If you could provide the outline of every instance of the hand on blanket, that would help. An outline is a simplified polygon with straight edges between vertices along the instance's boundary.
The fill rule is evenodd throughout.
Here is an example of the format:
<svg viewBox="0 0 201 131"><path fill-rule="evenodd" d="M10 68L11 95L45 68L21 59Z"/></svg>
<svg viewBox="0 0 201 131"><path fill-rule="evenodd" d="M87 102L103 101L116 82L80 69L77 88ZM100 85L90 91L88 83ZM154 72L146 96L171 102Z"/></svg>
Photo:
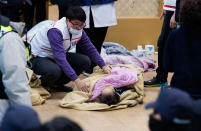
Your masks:
<svg viewBox="0 0 201 131"><path fill-rule="evenodd" d="M110 74L112 69L111 67L106 65L107 66L103 66L102 68L105 74Z"/></svg>
<svg viewBox="0 0 201 131"><path fill-rule="evenodd" d="M79 78L75 80L75 83L79 91L88 92L89 92L89 87L90 86L86 85L86 83L81 80Z"/></svg>

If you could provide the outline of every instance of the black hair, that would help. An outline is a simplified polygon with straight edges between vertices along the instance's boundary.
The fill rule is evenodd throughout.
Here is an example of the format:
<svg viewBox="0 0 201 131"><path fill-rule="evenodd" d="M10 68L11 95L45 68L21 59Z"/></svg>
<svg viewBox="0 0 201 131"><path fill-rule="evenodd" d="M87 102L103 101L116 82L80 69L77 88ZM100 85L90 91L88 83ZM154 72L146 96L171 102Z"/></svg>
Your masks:
<svg viewBox="0 0 201 131"><path fill-rule="evenodd" d="M86 20L86 15L84 11L81 7L77 6L71 6L73 7L69 7L66 12L65 16L68 20L69 18L69 21L74 20L78 20L82 22L85 22Z"/></svg>
<svg viewBox="0 0 201 131"><path fill-rule="evenodd" d="M50 121L47 122L40 127L41 128L36 131L83 131L81 127L75 122L67 118L63 117L56 117Z"/></svg>
<svg viewBox="0 0 201 131"><path fill-rule="evenodd" d="M182 2L181 0L180 15L180 21L182 26L195 27L201 26L201 0L183 0Z"/></svg>
<svg viewBox="0 0 201 131"><path fill-rule="evenodd" d="M120 96L115 92L114 91L114 95L109 94L105 94L103 96L102 93L99 97L99 101L102 103L106 104L110 106L110 105L117 104L120 100Z"/></svg>

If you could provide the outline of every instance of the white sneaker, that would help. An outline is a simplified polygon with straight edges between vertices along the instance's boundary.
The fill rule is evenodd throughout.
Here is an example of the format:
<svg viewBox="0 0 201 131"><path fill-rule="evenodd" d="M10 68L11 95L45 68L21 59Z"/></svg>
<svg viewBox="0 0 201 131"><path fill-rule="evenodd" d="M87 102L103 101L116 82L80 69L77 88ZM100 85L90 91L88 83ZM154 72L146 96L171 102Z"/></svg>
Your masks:
<svg viewBox="0 0 201 131"><path fill-rule="evenodd" d="M83 75L88 77L89 75L90 77L90 73L88 73L84 71L85 72L82 72Z"/></svg>

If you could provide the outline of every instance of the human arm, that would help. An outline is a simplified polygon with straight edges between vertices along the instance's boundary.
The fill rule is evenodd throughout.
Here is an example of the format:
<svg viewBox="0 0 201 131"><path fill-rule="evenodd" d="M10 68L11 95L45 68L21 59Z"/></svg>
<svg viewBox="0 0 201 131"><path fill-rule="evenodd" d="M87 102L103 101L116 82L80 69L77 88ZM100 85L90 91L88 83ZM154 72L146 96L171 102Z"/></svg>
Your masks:
<svg viewBox="0 0 201 131"><path fill-rule="evenodd" d="M170 20L170 28L176 28L177 25L175 19L175 11Z"/></svg>
<svg viewBox="0 0 201 131"><path fill-rule="evenodd" d="M69 78L73 81L75 81L78 77L73 69L66 59L66 53L63 46L63 39L62 34L58 29L54 28L52 29L50 29L47 34L48 38L49 41L51 46L52 52L54 56L54 59L57 65L59 65L59 66L65 74Z"/></svg>
<svg viewBox="0 0 201 131"><path fill-rule="evenodd" d="M29 90L27 85L28 83L28 78L26 72L26 53L25 49L24 44L18 34L14 32L9 32L0 39L0 67L3 77L2 75L2 80L5 87L5 93L7 94L10 104L21 104L31 106L31 102L29 94Z"/></svg>
<svg viewBox="0 0 201 131"><path fill-rule="evenodd" d="M79 91L88 92L89 92L89 85L88 85L84 82L78 78L79 79L77 79L74 81Z"/></svg>
<svg viewBox="0 0 201 131"><path fill-rule="evenodd" d="M79 47L80 45L80 47L87 55L88 56L89 56L91 60L97 64L97 65L103 69L104 73L109 74L110 74L111 70L111 68L105 64L104 60L102 58L95 47L91 42L85 31L81 32L83 33L81 39L78 44Z"/></svg>
<svg viewBox="0 0 201 131"><path fill-rule="evenodd" d="M163 9L160 16L160 20L163 18L166 13L166 10Z"/></svg>
<svg viewBox="0 0 201 131"><path fill-rule="evenodd" d="M110 74L112 69L112 67L105 65L107 66L103 66L102 68L104 73L106 74Z"/></svg>
<svg viewBox="0 0 201 131"><path fill-rule="evenodd" d="M88 87L83 81L79 79L75 72L66 59L66 53L63 47L63 38L61 33L58 29L54 28L49 30L47 36L48 34L48 38L50 42L51 47L54 57L55 61L63 71L66 75L67 76L73 81L74 81L80 91L88 92Z"/></svg>

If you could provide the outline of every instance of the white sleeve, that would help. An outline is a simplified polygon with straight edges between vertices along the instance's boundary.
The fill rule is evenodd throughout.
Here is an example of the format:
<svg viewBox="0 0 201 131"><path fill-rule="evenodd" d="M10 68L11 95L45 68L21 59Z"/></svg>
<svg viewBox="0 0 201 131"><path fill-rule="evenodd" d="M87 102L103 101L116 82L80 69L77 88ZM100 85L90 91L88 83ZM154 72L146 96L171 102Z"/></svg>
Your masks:
<svg viewBox="0 0 201 131"><path fill-rule="evenodd" d="M2 78L3 84L5 88L5 93L7 94L9 101L10 104L16 104L14 103L21 104L31 106L31 102L30 98L29 91L27 84L28 84L28 80L26 72L26 52L24 44L18 34L14 32L9 32L0 39L0 69L2 73Z"/></svg>
<svg viewBox="0 0 201 131"><path fill-rule="evenodd" d="M176 0L164 0L164 4L163 8L164 10L175 11L176 9Z"/></svg>

